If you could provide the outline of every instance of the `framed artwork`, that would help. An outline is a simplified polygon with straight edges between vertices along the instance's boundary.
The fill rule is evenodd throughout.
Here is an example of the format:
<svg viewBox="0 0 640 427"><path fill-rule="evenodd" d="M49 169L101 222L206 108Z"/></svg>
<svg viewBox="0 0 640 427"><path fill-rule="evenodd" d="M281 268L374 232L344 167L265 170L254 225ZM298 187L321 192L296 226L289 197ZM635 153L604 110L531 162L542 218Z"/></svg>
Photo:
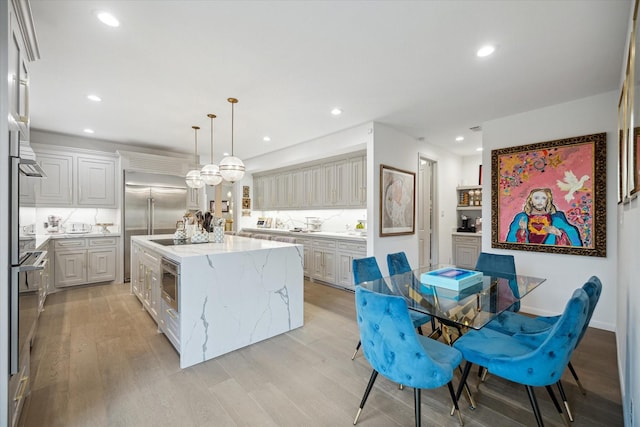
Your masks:
<svg viewBox="0 0 640 427"><path fill-rule="evenodd" d="M601 133L501 149L492 150L492 247L505 249L606 257L606 133Z"/></svg>
<svg viewBox="0 0 640 427"><path fill-rule="evenodd" d="M249 198L250 196L249 194L250 190L249 186L243 186L243 198Z"/></svg>
<svg viewBox="0 0 640 427"><path fill-rule="evenodd" d="M482 186L482 165L479 165L479 172L478 185Z"/></svg>
<svg viewBox="0 0 640 427"><path fill-rule="evenodd" d="M415 231L415 173L398 169L393 167L381 164L380 167L380 237L396 235L413 234Z"/></svg>
<svg viewBox="0 0 640 427"><path fill-rule="evenodd" d="M228 213L229 211L229 201L227 200L222 200L222 212L224 213ZM210 202L210 210L211 212L215 212L215 202L216 201L212 200Z"/></svg>
<svg viewBox="0 0 640 427"><path fill-rule="evenodd" d="M251 209L251 199L249 198L244 198L243 196L242 201L242 209Z"/></svg>

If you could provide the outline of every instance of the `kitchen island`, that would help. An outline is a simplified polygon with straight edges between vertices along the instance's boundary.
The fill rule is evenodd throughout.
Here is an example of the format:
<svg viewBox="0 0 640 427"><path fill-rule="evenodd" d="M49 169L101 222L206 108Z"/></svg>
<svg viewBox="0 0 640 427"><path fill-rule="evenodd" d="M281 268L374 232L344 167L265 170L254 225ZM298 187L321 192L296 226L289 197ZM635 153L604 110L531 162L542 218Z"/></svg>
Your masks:
<svg viewBox="0 0 640 427"><path fill-rule="evenodd" d="M153 240L172 239L172 235L132 236L131 283L132 289L157 323L160 331L164 332L180 354L180 367L185 368L229 352L303 326L303 257L301 245L226 235L224 243L211 243L164 246ZM159 263L163 257L179 265L177 310L169 306L167 301L160 297L163 278Z"/></svg>

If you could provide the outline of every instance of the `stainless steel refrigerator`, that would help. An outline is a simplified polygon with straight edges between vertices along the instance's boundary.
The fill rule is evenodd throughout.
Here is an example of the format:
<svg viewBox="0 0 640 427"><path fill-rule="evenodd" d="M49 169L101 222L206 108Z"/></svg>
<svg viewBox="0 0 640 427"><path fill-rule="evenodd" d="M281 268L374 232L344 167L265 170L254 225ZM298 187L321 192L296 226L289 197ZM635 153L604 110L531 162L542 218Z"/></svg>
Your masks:
<svg viewBox="0 0 640 427"><path fill-rule="evenodd" d="M124 180L124 196L123 225L125 242L124 251L124 281L130 281L130 259L131 237L137 235L174 234L176 227L176 222L185 215L187 203L187 191L184 178L170 175L153 174L129 171L125 171Z"/></svg>

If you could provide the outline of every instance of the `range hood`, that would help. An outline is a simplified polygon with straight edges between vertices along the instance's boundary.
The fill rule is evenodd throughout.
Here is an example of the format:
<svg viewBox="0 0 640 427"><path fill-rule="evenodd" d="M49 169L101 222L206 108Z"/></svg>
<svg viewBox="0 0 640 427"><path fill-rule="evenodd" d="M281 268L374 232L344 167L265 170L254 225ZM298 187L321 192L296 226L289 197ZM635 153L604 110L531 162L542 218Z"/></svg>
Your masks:
<svg viewBox="0 0 640 427"><path fill-rule="evenodd" d="M19 168L21 173L27 176L31 177L35 177L46 178L46 174L39 164L37 163L35 154L29 143L21 140L20 145L20 157Z"/></svg>

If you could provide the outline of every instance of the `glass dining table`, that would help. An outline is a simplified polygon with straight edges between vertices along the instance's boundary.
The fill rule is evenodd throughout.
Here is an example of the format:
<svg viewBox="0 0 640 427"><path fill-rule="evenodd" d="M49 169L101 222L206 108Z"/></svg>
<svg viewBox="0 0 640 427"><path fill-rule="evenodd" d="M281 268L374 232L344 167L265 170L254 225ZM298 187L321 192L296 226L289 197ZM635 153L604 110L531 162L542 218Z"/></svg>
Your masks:
<svg viewBox="0 0 640 427"><path fill-rule="evenodd" d="M477 329L481 328L542 284L547 279L528 276L504 274L498 275L484 274L480 281L459 291L423 283L420 279L422 274L443 266L435 266L431 268L417 269L409 272L386 277L376 280L363 282L357 285L376 292L389 294L400 295L404 297L409 308L430 315L451 326Z"/></svg>

